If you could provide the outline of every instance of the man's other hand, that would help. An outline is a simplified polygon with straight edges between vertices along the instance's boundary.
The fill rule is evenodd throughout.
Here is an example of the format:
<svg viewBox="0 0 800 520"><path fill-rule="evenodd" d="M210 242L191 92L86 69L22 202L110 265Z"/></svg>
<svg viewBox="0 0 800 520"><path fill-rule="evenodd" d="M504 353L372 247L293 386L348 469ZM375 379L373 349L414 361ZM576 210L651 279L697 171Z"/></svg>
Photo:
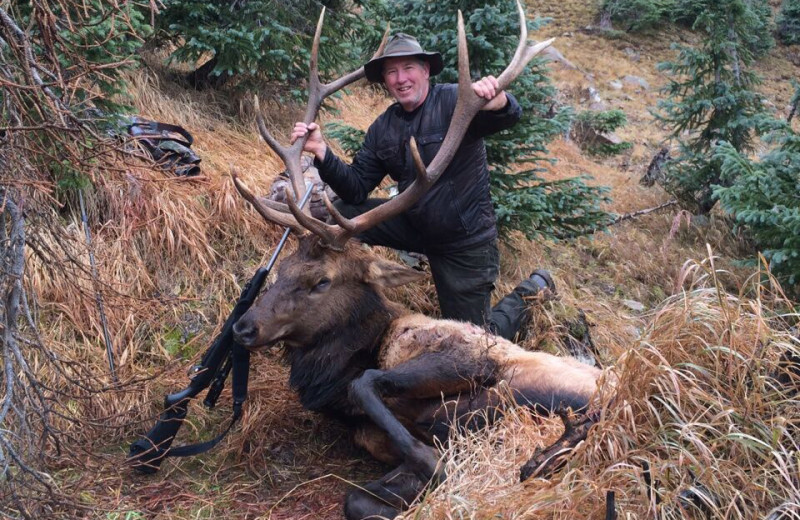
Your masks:
<svg viewBox="0 0 800 520"><path fill-rule="evenodd" d="M305 137L308 133L308 138L305 143L304 147L304 151L312 153L318 161L324 160L327 149L321 130L318 124L312 122L307 125L301 122L296 122L291 135L290 144L293 144L296 140Z"/></svg>
<svg viewBox="0 0 800 520"><path fill-rule="evenodd" d="M472 84L472 90L476 95L490 101L481 109L493 111L503 109L507 103L507 98L504 91L499 91L499 84L497 80L494 76L488 76L480 79Z"/></svg>

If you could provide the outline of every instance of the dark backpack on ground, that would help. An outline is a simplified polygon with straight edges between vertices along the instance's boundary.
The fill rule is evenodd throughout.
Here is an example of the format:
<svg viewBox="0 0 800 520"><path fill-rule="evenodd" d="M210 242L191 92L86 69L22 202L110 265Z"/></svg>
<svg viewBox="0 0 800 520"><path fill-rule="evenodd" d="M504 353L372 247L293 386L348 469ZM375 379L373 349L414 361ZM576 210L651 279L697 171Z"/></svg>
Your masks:
<svg viewBox="0 0 800 520"><path fill-rule="evenodd" d="M161 168L172 171L179 176L194 176L200 173L199 164L201 160L190 148L193 143L193 138L190 133L180 126L153 121L135 116L127 127L128 134L133 137Z"/></svg>

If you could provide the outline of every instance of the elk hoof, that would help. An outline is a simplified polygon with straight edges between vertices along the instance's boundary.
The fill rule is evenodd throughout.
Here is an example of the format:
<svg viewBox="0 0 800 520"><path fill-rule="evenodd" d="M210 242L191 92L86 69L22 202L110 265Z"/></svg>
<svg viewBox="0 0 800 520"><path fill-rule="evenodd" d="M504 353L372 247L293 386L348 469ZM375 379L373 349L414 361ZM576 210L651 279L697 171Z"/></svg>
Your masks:
<svg viewBox="0 0 800 520"><path fill-rule="evenodd" d="M443 462L440 461L438 451L434 448L416 440L415 443L406 458L406 462L408 466L421 481L426 482L430 481L435 486L444 481L445 475Z"/></svg>
<svg viewBox="0 0 800 520"><path fill-rule="evenodd" d="M549 478L566 464L569 456L576 446L587 438L588 432L595 422L591 416L584 414L574 416L568 411L560 409L554 411L559 415L565 426L565 431L557 441L543 450L538 450L534 455L520 470L520 481L523 482L532 476L543 478Z"/></svg>

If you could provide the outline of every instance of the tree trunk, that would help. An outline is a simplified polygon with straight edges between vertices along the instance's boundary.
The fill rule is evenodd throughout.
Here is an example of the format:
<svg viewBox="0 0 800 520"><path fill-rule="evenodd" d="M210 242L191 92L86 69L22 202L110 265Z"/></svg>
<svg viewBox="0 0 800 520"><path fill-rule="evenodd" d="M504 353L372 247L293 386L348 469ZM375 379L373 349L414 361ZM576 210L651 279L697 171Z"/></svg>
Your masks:
<svg viewBox="0 0 800 520"><path fill-rule="evenodd" d="M212 73L218 62L218 58L215 56L196 69L185 76L185 81L196 90L204 90L209 88L216 89L223 87L231 77L227 74L214 75Z"/></svg>

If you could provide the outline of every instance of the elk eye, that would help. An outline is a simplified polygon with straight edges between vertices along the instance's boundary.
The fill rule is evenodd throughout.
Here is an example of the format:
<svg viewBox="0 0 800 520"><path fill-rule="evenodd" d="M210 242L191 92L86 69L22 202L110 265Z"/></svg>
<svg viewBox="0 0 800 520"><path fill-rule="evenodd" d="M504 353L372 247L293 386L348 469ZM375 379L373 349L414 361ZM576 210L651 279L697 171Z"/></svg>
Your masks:
<svg viewBox="0 0 800 520"><path fill-rule="evenodd" d="M326 277L322 279L312 288L312 292L318 292L323 291L329 288L331 283L330 279Z"/></svg>

